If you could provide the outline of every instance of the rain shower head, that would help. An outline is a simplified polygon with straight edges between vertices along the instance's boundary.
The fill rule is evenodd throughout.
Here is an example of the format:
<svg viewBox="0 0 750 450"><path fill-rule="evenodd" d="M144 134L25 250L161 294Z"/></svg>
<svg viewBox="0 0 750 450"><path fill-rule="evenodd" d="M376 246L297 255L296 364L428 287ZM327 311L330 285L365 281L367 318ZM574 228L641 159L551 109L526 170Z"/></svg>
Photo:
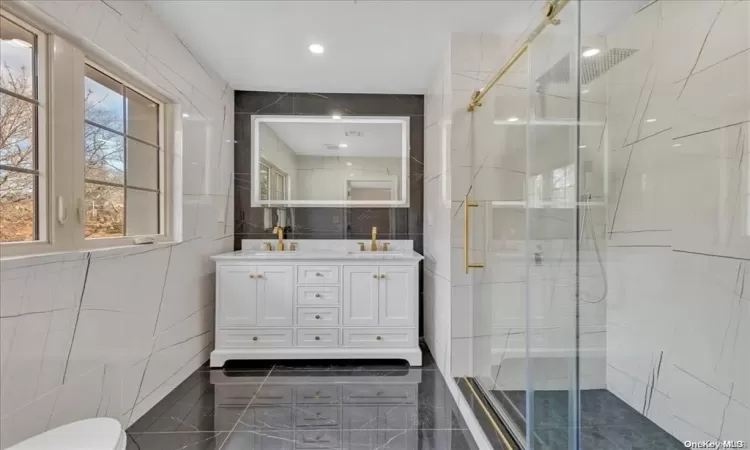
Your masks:
<svg viewBox="0 0 750 450"><path fill-rule="evenodd" d="M585 85L590 83L639 50L635 49L623 48L613 48L605 52L602 52L594 56L581 58L580 75L581 84ZM569 83L571 78L570 69L570 54L567 54L550 69L537 79L537 86L546 86L552 83L563 84Z"/></svg>

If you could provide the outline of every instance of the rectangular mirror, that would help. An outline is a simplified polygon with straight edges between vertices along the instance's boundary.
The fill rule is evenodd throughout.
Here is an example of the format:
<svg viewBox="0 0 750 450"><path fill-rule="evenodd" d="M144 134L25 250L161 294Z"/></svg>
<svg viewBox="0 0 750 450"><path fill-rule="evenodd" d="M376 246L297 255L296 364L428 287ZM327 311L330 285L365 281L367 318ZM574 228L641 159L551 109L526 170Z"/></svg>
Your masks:
<svg viewBox="0 0 750 450"><path fill-rule="evenodd" d="M253 182L252 206L301 206L408 207L409 139L409 117L381 117L277 116L252 116L252 140Z"/></svg>

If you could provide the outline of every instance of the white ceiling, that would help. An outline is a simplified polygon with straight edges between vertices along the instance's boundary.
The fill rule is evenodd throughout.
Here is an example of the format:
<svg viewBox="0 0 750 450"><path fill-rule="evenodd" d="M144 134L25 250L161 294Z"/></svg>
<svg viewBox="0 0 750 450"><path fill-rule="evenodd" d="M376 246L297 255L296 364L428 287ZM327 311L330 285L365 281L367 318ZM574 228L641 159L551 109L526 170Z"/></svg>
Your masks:
<svg viewBox="0 0 750 450"><path fill-rule="evenodd" d="M425 93L444 58L451 32L492 32L517 37L539 21L545 0L277 0L273 1L253 0L240 1L214 0L146 0L154 12L175 31L191 50L218 72L234 89L290 92L372 93ZM587 35L608 29L652 0L619 0L615 1L589 1L582 4L582 29ZM313 43L323 44L326 51L318 56L307 49Z"/></svg>
<svg viewBox="0 0 750 450"><path fill-rule="evenodd" d="M543 2L502 0L490 1L404 1L344 0L322 1L244 1L148 0L149 5L180 37L196 54L213 68L236 89L293 92L384 93L424 93L435 75L448 47L450 33L457 31L486 31L521 32L539 15ZM325 46L325 54L314 55L307 48L312 43L319 43Z"/></svg>
<svg viewBox="0 0 750 450"><path fill-rule="evenodd" d="M284 122L268 123L261 124L270 127L283 142L298 155L311 156L368 157L402 157L402 124L350 123L324 123ZM340 148L332 150L325 148L330 145L339 145L343 143L347 144L347 148ZM347 136L347 132L359 132L363 136Z"/></svg>

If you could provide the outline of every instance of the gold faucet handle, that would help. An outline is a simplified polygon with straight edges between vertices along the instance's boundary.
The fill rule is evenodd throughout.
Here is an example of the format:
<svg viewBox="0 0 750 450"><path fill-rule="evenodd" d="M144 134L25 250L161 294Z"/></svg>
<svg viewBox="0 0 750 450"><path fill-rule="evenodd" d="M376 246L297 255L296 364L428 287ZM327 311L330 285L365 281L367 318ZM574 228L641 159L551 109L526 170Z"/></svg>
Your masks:
<svg viewBox="0 0 750 450"><path fill-rule="evenodd" d="M365 251L365 243L363 242L358 242L359 247L359 251Z"/></svg>
<svg viewBox="0 0 750 450"><path fill-rule="evenodd" d="M382 245L382 251L388 251L390 243L388 242L383 242Z"/></svg>

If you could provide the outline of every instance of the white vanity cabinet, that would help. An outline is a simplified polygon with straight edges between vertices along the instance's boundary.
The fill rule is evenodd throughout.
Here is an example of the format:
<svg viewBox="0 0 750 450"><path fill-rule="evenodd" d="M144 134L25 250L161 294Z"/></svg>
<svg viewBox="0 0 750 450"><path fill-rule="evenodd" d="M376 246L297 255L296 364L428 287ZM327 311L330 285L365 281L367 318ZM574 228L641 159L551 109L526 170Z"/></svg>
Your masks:
<svg viewBox="0 0 750 450"><path fill-rule="evenodd" d="M219 367L229 360L256 359L404 359L414 366L421 366L421 352L418 345L418 267L421 256L413 252L382 254L365 253L313 254L302 251L281 253L240 251L214 257L216 261L216 347L211 356L210 367Z"/></svg>

